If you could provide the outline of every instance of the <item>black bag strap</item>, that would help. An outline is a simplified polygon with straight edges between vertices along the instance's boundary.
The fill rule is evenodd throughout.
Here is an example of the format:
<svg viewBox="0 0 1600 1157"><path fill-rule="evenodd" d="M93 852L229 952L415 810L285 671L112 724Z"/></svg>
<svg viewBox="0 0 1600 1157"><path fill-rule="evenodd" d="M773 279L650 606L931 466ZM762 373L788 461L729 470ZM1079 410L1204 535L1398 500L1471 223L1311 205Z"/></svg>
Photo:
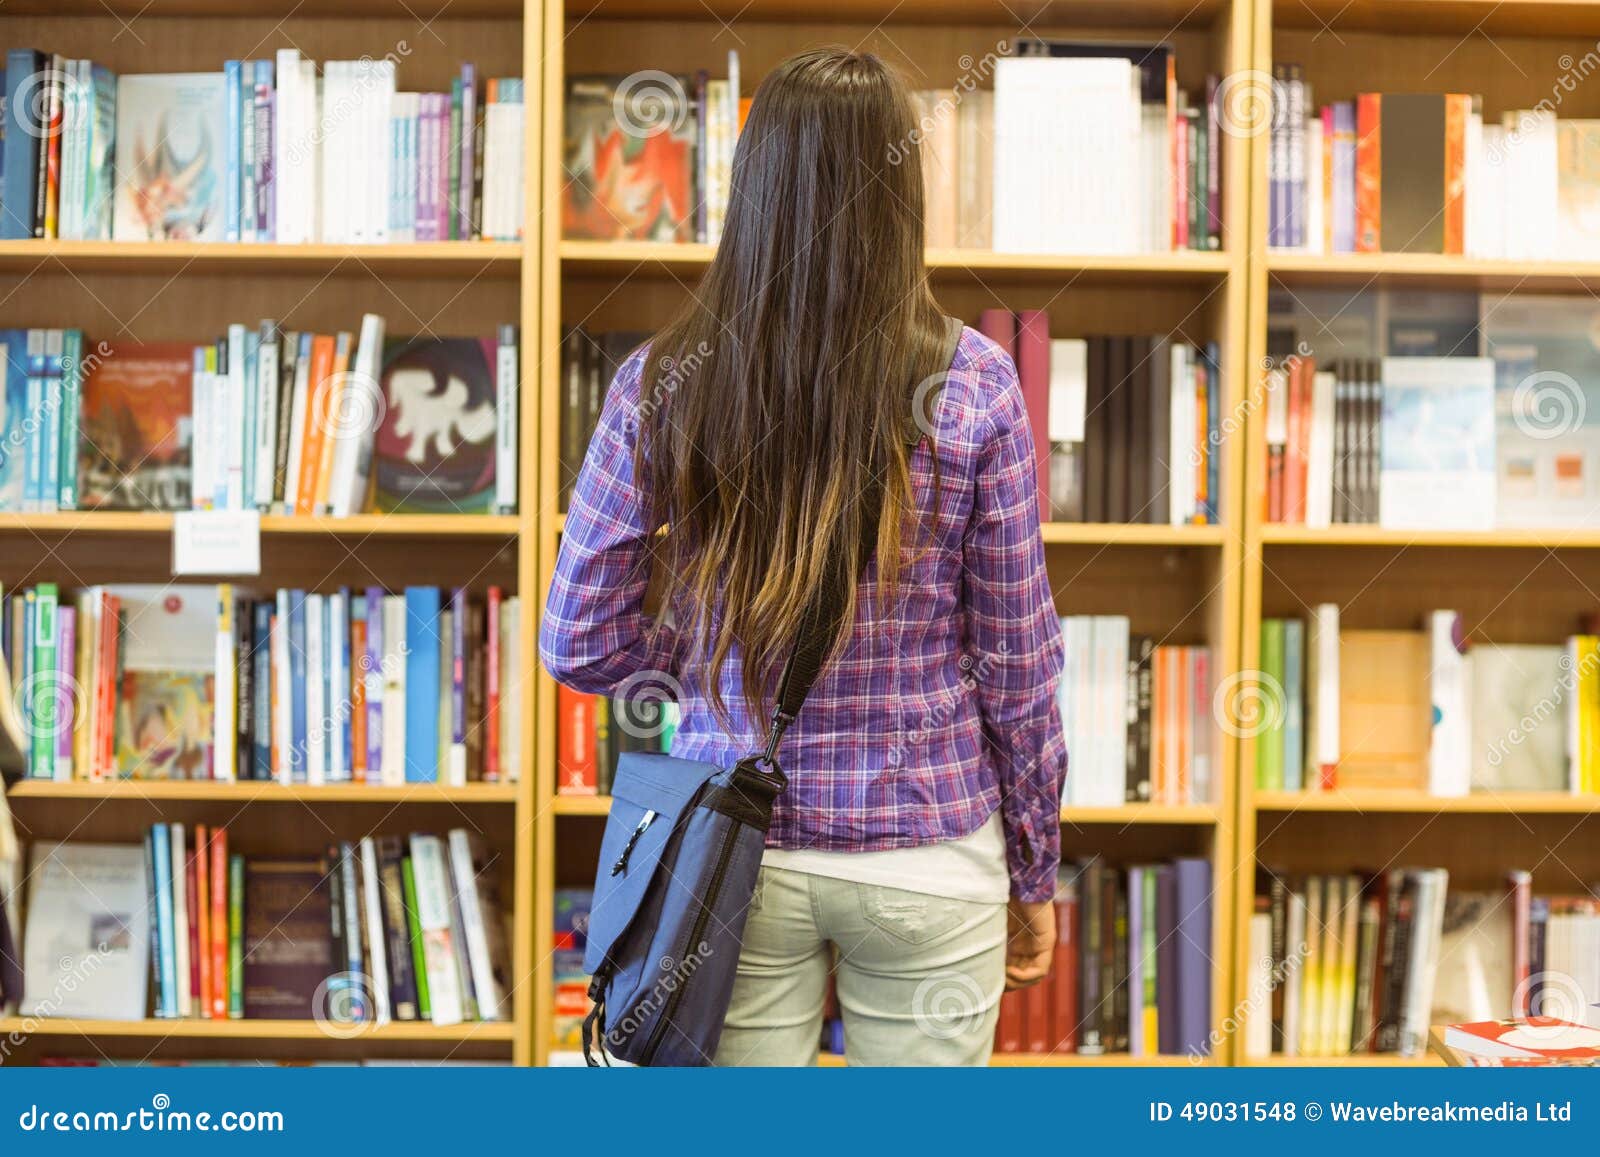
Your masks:
<svg viewBox="0 0 1600 1157"><path fill-rule="evenodd" d="M842 557L829 559L823 580L801 617L794 646L781 673L775 707L764 752L758 761L777 772L775 756L783 735L796 717L816 680L842 626L844 574ZM945 317L941 364L946 373L955 357L963 325L956 319ZM868 515L862 526L863 554L867 556L876 540L882 508Z"/></svg>

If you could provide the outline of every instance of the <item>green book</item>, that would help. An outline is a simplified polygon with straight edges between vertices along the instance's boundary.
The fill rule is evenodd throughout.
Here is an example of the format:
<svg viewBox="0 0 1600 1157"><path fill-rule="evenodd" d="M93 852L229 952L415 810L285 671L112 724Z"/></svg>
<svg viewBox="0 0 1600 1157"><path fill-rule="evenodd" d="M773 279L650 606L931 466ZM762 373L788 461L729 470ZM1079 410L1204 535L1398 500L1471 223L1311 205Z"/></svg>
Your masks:
<svg viewBox="0 0 1600 1157"><path fill-rule="evenodd" d="M402 883L406 914L406 919L416 981L419 1019L431 1020L431 1004L424 958L421 930L417 915L417 901L414 871L411 857L407 856L402 859Z"/></svg>
<svg viewBox="0 0 1600 1157"><path fill-rule="evenodd" d="M81 330L69 329L63 332L61 411L59 426L59 468L57 505L60 510L76 510L78 494L78 471L79 427L83 373L83 334Z"/></svg>
<svg viewBox="0 0 1600 1157"><path fill-rule="evenodd" d="M1259 709L1263 726L1256 739L1256 786L1258 790L1282 790L1284 785L1284 734L1285 708L1284 619L1264 619L1261 626L1260 663L1261 681Z"/></svg>
<svg viewBox="0 0 1600 1157"><path fill-rule="evenodd" d="M244 1014L243 1003L243 959L242 944L244 877L244 857L238 853L229 856L229 969L229 1019L242 1019Z"/></svg>
<svg viewBox="0 0 1600 1157"><path fill-rule="evenodd" d="M53 583L40 583L34 591L33 680L26 690L26 704L32 744L31 765L33 775L43 778L54 778L56 726L56 695L59 678L57 674L57 628L58 587Z"/></svg>

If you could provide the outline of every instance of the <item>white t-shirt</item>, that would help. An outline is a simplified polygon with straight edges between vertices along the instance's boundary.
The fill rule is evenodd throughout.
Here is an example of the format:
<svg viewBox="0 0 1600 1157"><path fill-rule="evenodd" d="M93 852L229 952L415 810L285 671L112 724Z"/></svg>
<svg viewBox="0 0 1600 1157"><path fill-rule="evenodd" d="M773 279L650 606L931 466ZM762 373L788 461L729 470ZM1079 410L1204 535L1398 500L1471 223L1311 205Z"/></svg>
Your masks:
<svg viewBox="0 0 1600 1157"><path fill-rule="evenodd" d="M764 849L763 866L948 898L985 903L1006 903L1011 895L1003 828L998 809L980 828L963 838L916 847L860 852Z"/></svg>

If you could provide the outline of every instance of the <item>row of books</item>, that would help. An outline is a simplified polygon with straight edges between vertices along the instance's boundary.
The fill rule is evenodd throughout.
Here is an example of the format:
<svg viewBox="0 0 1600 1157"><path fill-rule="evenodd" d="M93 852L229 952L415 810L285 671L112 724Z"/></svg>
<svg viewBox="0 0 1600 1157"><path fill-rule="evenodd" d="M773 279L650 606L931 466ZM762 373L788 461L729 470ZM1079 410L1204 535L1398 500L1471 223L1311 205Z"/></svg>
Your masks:
<svg viewBox="0 0 1600 1157"><path fill-rule="evenodd" d="M284 331L276 320L230 325L224 335L203 344L88 341L81 330L0 330L5 375L0 427L0 510L35 512L78 509L171 510L192 508L343 517L369 510L416 513L513 513L517 506L520 350L518 326L502 325L494 340L466 337L387 338L382 316L365 314L358 335Z"/></svg>
<svg viewBox="0 0 1600 1157"><path fill-rule="evenodd" d="M557 693L558 720L557 795L592 796L610 794L618 761L623 754L634 752L669 753L681 713L677 702L640 698L621 698L581 692L559 685Z"/></svg>
<svg viewBox="0 0 1600 1157"><path fill-rule="evenodd" d="M1214 788L1211 654L1206 647L1156 645L1151 636L1131 632L1127 616L1068 616L1060 620L1068 662L1056 692L1072 764L1064 803L1079 806L1118 806L1124 803L1186 804L1212 801Z"/></svg>
<svg viewBox="0 0 1600 1157"><path fill-rule="evenodd" d="M481 601L466 590L419 586L391 595L379 587L319 593L283 589L259 597L231 586L125 584L86 588L68 601L51 582L5 594L0 640L19 689L19 705L29 740L28 776L44 780L252 780L311 785L357 782L385 785L514 781L520 769L520 600L492 586Z"/></svg>
<svg viewBox="0 0 1600 1157"><path fill-rule="evenodd" d="M1058 938L1052 975L1038 985L1002 995L995 1047L999 1053L1178 1055L1200 1058L1211 1053L1212 913L1212 872L1209 860L1193 858L1119 868L1093 856L1060 869L1056 902Z"/></svg>
<svg viewBox="0 0 1600 1157"><path fill-rule="evenodd" d="M1590 615L1563 645L1469 643L1460 615L1451 609L1431 612L1423 630L1341 630L1339 608L1332 603L1315 606L1306 619L1264 618L1260 638L1263 694L1256 741L1256 787L1265 790L1401 789L1454 797L1476 792L1541 792L1585 794L1600 793L1600 615Z"/></svg>
<svg viewBox="0 0 1600 1157"><path fill-rule="evenodd" d="M1275 65L1272 93L1282 112L1274 118L1269 147L1269 246L1313 253L1406 252L1511 259L1586 259L1600 255L1600 229L1594 221L1600 186L1592 170L1600 152L1600 121L1557 118L1553 108L1507 110L1498 123L1484 121L1482 96L1451 93L1365 93L1316 108L1299 65Z"/></svg>
<svg viewBox="0 0 1600 1157"><path fill-rule="evenodd" d="M953 88L917 93L919 120L909 139L891 146L890 163L922 154L929 245L1049 253L1123 253L1218 249L1221 242L1221 129L1211 76L1202 102L1177 86L1175 50L1169 44L1122 44L1021 38L1014 42L1015 55L975 61ZM729 53L727 80L649 71L626 76L574 76L567 83L564 142L566 177L561 207L564 235L586 239L717 242L726 212L733 148L748 100L741 99L738 54Z"/></svg>
<svg viewBox="0 0 1600 1157"><path fill-rule="evenodd" d="M738 51L728 51L726 78L712 78L705 69L681 77L652 69L625 76L596 75L571 77L567 80L564 130L566 181L562 190L561 213L564 236L586 239L718 243L727 215L735 145L751 101L742 94Z"/></svg>
<svg viewBox="0 0 1600 1157"><path fill-rule="evenodd" d="M574 1052L582 1048L581 1024L591 1008L588 991L591 978L582 965L593 902L593 890L584 888L556 888L553 900L553 935L551 951L553 987L551 1048L557 1052Z"/></svg>
<svg viewBox="0 0 1600 1157"><path fill-rule="evenodd" d="M295 49L279 49L274 60L227 60L221 72L117 76L91 62L18 47L7 52L3 84L7 106L0 197L0 239L385 243L482 238L516 240L523 233L524 95L522 78L480 79L473 65L463 65L448 94L397 92L395 58L328 61L321 72Z"/></svg>
<svg viewBox="0 0 1600 1157"><path fill-rule="evenodd" d="M340 841L321 855L290 857L241 855L225 827L157 822L141 845L42 841L33 848L23 939L25 989L19 1010L26 1016L123 1020L155 1018L317 1020L336 1033L340 1026L424 1020L443 1025L510 1018L507 937L497 888L498 860L477 832L456 828L445 836L417 833Z"/></svg>
<svg viewBox="0 0 1600 1157"><path fill-rule="evenodd" d="M1249 925L1249 997L1271 1016L1253 1015L1246 1024L1246 1055L1328 1056L1373 1053L1418 1056L1426 1047L1430 1025L1536 1016L1600 1026L1600 903L1587 894L1534 896L1531 872L1509 871L1504 887L1491 890L1451 889L1448 872L1440 868L1394 868L1383 872L1291 877L1264 870Z"/></svg>
<svg viewBox="0 0 1600 1157"><path fill-rule="evenodd" d="M611 331L592 334L581 326L574 326L563 331L561 353L561 408L559 454L559 504L564 510L570 502L572 488L597 425L606 394L618 369L633 351L650 339L651 334L643 331Z"/></svg>

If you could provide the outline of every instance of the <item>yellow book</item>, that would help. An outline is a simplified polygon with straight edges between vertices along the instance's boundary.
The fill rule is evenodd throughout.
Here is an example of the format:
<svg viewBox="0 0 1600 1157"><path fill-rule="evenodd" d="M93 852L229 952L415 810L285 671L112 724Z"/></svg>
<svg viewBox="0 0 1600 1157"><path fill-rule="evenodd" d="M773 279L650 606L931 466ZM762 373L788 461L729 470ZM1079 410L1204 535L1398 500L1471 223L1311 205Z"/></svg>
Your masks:
<svg viewBox="0 0 1600 1157"><path fill-rule="evenodd" d="M1600 737L1600 682L1600 637L1582 634L1578 639L1578 672L1579 722L1578 750L1580 755L1578 785L1580 791L1588 793L1596 790L1597 741Z"/></svg>
<svg viewBox="0 0 1600 1157"><path fill-rule="evenodd" d="M317 465L313 503L313 513L327 513L331 507L330 497L336 447L343 435L342 426L352 419L344 410L350 403L343 396L348 384L353 339L349 331L337 334L332 370L322 386L324 396L314 410L324 423Z"/></svg>
<svg viewBox="0 0 1600 1157"><path fill-rule="evenodd" d="M1360 878L1350 875L1343 879L1343 901L1337 1003L1338 1019L1334 1048L1339 1055L1349 1054L1353 1046L1353 1021L1355 1009L1359 931L1359 916L1362 902Z"/></svg>
<svg viewBox="0 0 1600 1157"><path fill-rule="evenodd" d="M1322 978L1326 924L1323 906L1322 876L1306 877L1303 883L1306 913L1305 930L1305 957L1300 976L1300 1024L1298 1054L1302 1056L1320 1056L1321 1044Z"/></svg>

